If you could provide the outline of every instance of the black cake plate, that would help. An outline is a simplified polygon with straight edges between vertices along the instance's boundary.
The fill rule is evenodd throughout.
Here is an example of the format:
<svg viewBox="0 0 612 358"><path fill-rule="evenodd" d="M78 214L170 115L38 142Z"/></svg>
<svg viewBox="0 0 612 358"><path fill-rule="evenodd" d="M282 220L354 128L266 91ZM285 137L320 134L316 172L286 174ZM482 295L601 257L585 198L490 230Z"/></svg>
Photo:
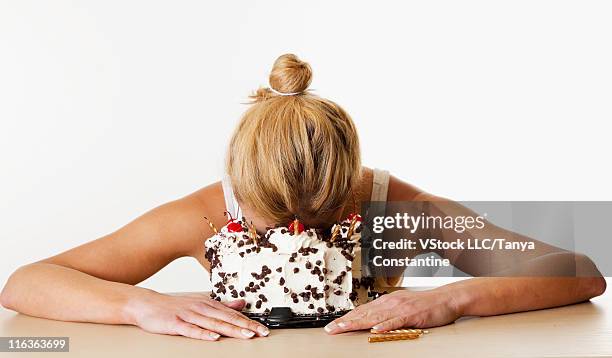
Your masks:
<svg viewBox="0 0 612 358"><path fill-rule="evenodd" d="M350 311L343 311L321 314L301 314L293 313L289 307L275 307L268 313L255 313L243 312L246 316L263 324L270 328L311 328L322 327L349 312Z"/></svg>

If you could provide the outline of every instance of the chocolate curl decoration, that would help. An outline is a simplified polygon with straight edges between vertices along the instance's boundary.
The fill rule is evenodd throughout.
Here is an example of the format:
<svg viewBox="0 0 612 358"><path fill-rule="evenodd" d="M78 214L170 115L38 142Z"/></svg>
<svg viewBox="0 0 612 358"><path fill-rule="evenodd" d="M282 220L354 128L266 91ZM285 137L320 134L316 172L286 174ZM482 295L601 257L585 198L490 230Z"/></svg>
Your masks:
<svg viewBox="0 0 612 358"><path fill-rule="evenodd" d="M357 220L358 216L356 215L354 215L351 221L347 234L347 239L351 240L350 239L353 234Z"/></svg>
<svg viewBox="0 0 612 358"><path fill-rule="evenodd" d="M340 233L340 225L336 224L334 227L331 238L330 237L330 242L334 242L336 240Z"/></svg>
<svg viewBox="0 0 612 358"><path fill-rule="evenodd" d="M212 231L216 234L218 233L218 231L214 224L206 217L203 218L207 221L207 222Z"/></svg>

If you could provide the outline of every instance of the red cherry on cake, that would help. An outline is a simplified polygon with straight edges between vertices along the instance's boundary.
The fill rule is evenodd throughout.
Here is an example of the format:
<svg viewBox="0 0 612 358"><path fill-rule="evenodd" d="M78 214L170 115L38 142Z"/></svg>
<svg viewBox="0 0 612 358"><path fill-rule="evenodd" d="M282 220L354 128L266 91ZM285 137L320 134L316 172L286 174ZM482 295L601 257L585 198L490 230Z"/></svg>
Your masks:
<svg viewBox="0 0 612 358"><path fill-rule="evenodd" d="M296 219L291 222L288 227L289 231L294 233L296 232L296 228L295 224L297 223L297 234L302 233L305 229L304 225Z"/></svg>
<svg viewBox="0 0 612 358"><path fill-rule="evenodd" d="M234 219L230 219L232 220L229 220L227 226L227 230L232 233L241 232L243 231L243 226Z"/></svg>
<svg viewBox="0 0 612 358"><path fill-rule="evenodd" d="M224 213L230 217L226 224L227 226L227 230L232 233L241 232L243 231L243 228L241 224L235 219L233 217L230 212L226 212Z"/></svg>
<svg viewBox="0 0 612 358"><path fill-rule="evenodd" d="M348 215L348 220L351 221L352 221L355 217L357 222L361 222L362 220L362 218L360 214L358 214L352 213Z"/></svg>

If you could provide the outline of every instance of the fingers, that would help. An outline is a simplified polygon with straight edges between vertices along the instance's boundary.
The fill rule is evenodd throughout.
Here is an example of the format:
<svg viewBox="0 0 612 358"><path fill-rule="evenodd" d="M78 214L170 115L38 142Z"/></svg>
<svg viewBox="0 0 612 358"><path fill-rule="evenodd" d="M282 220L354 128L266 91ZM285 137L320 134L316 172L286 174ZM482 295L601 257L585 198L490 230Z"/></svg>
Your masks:
<svg viewBox="0 0 612 358"><path fill-rule="evenodd" d="M202 315L220 320L232 324L232 325L246 329L252 332L256 332L260 336L265 336L269 335L269 329L265 326L248 318L239 312L232 310L219 310L205 304L196 304L193 308L196 312Z"/></svg>
<svg viewBox="0 0 612 358"><path fill-rule="evenodd" d="M225 302L221 302L214 300L210 299L203 302L208 305L217 309L230 312L231 311L241 310L244 306L247 303L242 299L241 299Z"/></svg>
<svg viewBox="0 0 612 358"><path fill-rule="evenodd" d="M218 340L220 336L218 333L205 329L183 321L179 320L176 324L174 331L179 335L191 338L203 340L214 341Z"/></svg>
<svg viewBox="0 0 612 358"><path fill-rule="evenodd" d="M375 331L380 332L403 328L406 326L406 319L403 317L397 317L378 323L371 328Z"/></svg>
<svg viewBox="0 0 612 358"><path fill-rule="evenodd" d="M345 332L365 329L369 329L382 322L389 320L392 313L388 311L380 310L379 311L369 312L362 314L358 313L354 315L350 315L350 313L340 318L335 320L326 326L325 327L325 331L330 334L336 334Z"/></svg>
<svg viewBox="0 0 612 358"><path fill-rule="evenodd" d="M167 295L172 296L180 297L197 298L204 298L209 299L210 297L210 295L205 293L195 292L189 292L183 293L180 292L176 293L167 293Z"/></svg>
<svg viewBox="0 0 612 358"><path fill-rule="evenodd" d="M227 302L223 302L222 305L226 305L225 306L234 310L238 310L239 311L243 309L245 305L245 301L241 299L240 300L236 300Z"/></svg>
<svg viewBox="0 0 612 358"><path fill-rule="evenodd" d="M251 330L237 326L216 318L208 317L202 315L193 311L188 311L179 315L179 318L187 322L205 329L213 331L225 336L243 339L251 339L255 334L255 332Z"/></svg>

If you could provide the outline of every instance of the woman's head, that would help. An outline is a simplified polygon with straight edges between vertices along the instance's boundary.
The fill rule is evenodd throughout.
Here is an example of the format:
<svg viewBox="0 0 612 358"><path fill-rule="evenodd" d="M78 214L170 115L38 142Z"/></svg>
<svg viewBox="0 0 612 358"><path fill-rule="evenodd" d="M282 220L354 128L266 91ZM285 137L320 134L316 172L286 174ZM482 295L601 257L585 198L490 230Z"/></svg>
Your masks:
<svg viewBox="0 0 612 358"><path fill-rule="evenodd" d="M359 142L355 126L349 115L336 103L313 94L307 91L312 79L312 70L308 63L302 61L292 54L284 54L275 61L269 79L270 88L260 88L250 97L253 101L243 116L231 139L227 159L227 168L237 200L271 223L286 223L296 216L301 220L312 226L329 222L348 203L352 202L352 196L357 191L361 173ZM299 93L294 95L282 95L277 93Z"/></svg>

